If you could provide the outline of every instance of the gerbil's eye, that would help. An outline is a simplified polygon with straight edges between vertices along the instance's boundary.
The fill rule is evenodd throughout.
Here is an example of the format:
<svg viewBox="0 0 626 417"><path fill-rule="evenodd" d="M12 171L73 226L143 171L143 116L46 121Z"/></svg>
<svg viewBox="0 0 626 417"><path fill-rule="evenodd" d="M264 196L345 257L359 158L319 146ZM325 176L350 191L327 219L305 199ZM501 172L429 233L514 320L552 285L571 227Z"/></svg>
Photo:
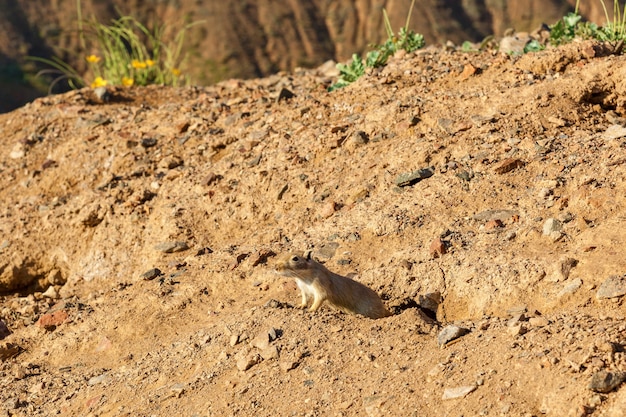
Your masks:
<svg viewBox="0 0 626 417"><path fill-rule="evenodd" d="M299 261L299 257L298 256L294 256L293 258L292 256L292 260L293 262L297 262Z"/></svg>

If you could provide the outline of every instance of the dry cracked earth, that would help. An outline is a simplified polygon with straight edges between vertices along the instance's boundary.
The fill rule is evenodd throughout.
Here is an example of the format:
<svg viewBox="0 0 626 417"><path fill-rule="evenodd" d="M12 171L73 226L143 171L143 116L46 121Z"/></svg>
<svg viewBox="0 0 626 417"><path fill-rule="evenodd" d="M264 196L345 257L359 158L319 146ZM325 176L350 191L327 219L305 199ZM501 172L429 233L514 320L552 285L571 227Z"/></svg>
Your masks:
<svg viewBox="0 0 626 417"><path fill-rule="evenodd" d="M89 89L39 99L0 118L0 416L279 416L623 416L626 409L626 258L624 254L626 239L626 57L614 54L611 45L577 41L569 45L519 57L493 52L467 53L435 47L394 57L386 68L371 72L349 87L330 93L326 89L335 80L331 65L248 81L230 80L211 87L111 89L99 97ZM378 293L394 315L377 320L341 313L327 306L315 313L295 308L301 299L293 281L274 272L276 256L286 251L308 249L331 270L364 283Z"/></svg>

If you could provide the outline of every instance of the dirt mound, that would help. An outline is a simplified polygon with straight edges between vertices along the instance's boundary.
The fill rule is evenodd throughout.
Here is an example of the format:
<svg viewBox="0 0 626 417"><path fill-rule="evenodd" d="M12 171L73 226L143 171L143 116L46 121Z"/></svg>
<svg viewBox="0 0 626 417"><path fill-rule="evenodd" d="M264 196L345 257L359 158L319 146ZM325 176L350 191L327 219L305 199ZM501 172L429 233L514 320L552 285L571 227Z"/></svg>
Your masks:
<svg viewBox="0 0 626 417"><path fill-rule="evenodd" d="M604 50L595 43L578 43L518 58L492 53L470 54L433 48L394 57L386 68L371 72L347 88L328 93L329 78L316 69L252 80L223 82L213 87L112 89L105 103L87 89L40 99L0 118L0 231L0 284L5 291L0 300L0 402L6 415L393 415L622 415L626 402L625 388L619 386L626 368L624 311L624 213L626 146L626 57L579 52ZM274 256L285 251L306 249L336 273L351 276L379 293L394 316L377 320L343 314L324 306L317 314L294 309L300 300L294 282L273 272ZM440 348L443 327L455 324L461 337Z"/></svg>

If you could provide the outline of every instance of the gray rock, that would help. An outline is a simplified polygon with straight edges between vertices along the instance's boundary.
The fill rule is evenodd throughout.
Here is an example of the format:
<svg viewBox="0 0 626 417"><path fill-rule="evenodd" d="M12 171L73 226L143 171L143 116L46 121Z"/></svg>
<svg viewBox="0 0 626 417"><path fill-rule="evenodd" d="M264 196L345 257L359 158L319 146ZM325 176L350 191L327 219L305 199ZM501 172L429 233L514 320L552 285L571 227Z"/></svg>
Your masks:
<svg viewBox="0 0 626 417"><path fill-rule="evenodd" d="M507 310L507 315L508 313L511 317L528 312L528 310L527 306L523 305L518 305L520 306L515 306L508 309Z"/></svg>
<svg viewBox="0 0 626 417"><path fill-rule="evenodd" d="M561 233L563 229L562 223L558 220L554 218L550 218L545 221L545 222L543 226L543 234L547 236L552 236L553 233Z"/></svg>
<svg viewBox="0 0 626 417"><path fill-rule="evenodd" d="M514 216L519 214L519 212L514 210L488 210L478 213L473 216L473 219L486 222L494 220L506 221L510 219Z"/></svg>
<svg viewBox="0 0 626 417"><path fill-rule="evenodd" d="M421 308L426 309L435 313L438 311L438 307L442 300L441 297L441 293L437 291L438 292L434 292L423 294L424 295L419 295L418 299L418 303Z"/></svg>
<svg viewBox="0 0 626 417"><path fill-rule="evenodd" d="M189 249L189 247L187 243L183 241L174 241L172 242L165 242L155 245L155 249L165 253L171 253L180 252Z"/></svg>
<svg viewBox="0 0 626 417"><path fill-rule="evenodd" d="M626 276L621 276L613 275L603 282L597 292L596 297L598 299L606 299L618 297L622 296L626 294Z"/></svg>
<svg viewBox="0 0 626 417"><path fill-rule="evenodd" d="M331 259L335 254L340 245L336 242L328 242L320 247L320 248L314 251L313 256L322 259Z"/></svg>
<svg viewBox="0 0 626 417"><path fill-rule="evenodd" d="M451 341L461 337L470 332L470 329L460 327L455 325L449 325L442 329L438 335L438 342L439 346L443 346Z"/></svg>
<svg viewBox="0 0 626 417"><path fill-rule="evenodd" d="M485 124L496 121L496 119L495 115L472 115L471 117L470 115L470 120L475 126L480 127L484 125Z"/></svg>
<svg viewBox="0 0 626 417"><path fill-rule="evenodd" d="M91 386L96 385L100 383L106 382L108 378L108 375L105 373L91 378L87 382L89 386Z"/></svg>
<svg viewBox="0 0 626 417"><path fill-rule="evenodd" d="M359 130L353 133L350 137L350 142L357 145L363 145L368 143L369 141L369 137L367 133L363 131Z"/></svg>
<svg viewBox="0 0 626 417"><path fill-rule="evenodd" d="M162 275L162 271L157 268L153 268L149 270L140 275L143 280L152 280L156 278L161 275Z"/></svg>
<svg viewBox="0 0 626 417"><path fill-rule="evenodd" d="M617 124L613 124L607 128L603 135L605 139L612 140L621 138L626 136L626 128Z"/></svg>
<svg viewBox="0 0 626 417"><path fill-rule="evenodd" d="M560 298L566 295L572 294L576 292L582 285L582 281L580 278L576 278L567 283L566 284L562 290L558 293L558 297Z"/></svg>
<svg viewBox="0 0 626 417"><path fill-rule="evenodd" d="M626 381L626 373L622 372L615 372L615 373L604 370L596 372L593 376L587 388L593 391L603 393L607 393L612 391L619 386L622 382Z"/></svg>
<svg viewBox="0 0 626 417"><path fill-rule="evenodd" d="M176 383L170 387L170 390L176 398L180 398L180 396L184 393L185 387L184 389L184 384L180 383Z"/></svg>
<svg viewBox="0 0 626 417"><path fill-rule="evenodd" d="M276 340L276 339L281 332L281 331L276 329L272 327L268 331L270 342Z"/></svg>
<svg viewBox="0 0 626 417"><path fill-rule="evenodd" d="M438 118L437 123L438 127L444 132L450 134L454 133L453 128L454 124L454 120L445 118Z"/></svg>
<svg viewBox="0 0 626 417"><path fill-rule="evenodd" d="M157 144L157 140L154 138L145 138L141 140L141 146L145 148L149 148L153 147Z"/></svg>
<svg viewBox="0 0 626 417"><path fill-rule="evenodd" d="M434 167L429 167L427 168L423 168L412 172L400 174L395 180L395 184L401 187L413 185L423 179L429 178L433 175L435 171Z"/></svg>

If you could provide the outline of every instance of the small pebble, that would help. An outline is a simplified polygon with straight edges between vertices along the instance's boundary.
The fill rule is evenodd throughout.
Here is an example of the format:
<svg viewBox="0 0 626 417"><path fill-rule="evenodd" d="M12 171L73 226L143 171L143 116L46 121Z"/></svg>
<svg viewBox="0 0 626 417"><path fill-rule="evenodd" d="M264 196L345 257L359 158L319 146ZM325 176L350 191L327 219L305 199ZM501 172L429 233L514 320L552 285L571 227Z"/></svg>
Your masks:
<svg viewBox="0 0 626 417"><path fill-rule="evenodd" d="M98 376L93 377L88 380L88 385L91 386L105 382L108 378L108 376L106 373Z"/></svg>
<svg viewBox="0 0 626 417"><path fill-rule="evenodd" d="M626 380L626 373L622 372L611 372L604 370L595 373L592 378L587 388L595 392L606 393L611 392Z"/></svg>
<svg viewBox="0 0 626 417"><path fill-rule="evenodd" d="M455 325L449 325L442 329L438 335L438 342L439 346L443 346L451 341L461 337L469 333L470 331L469 329L460 327Z"/></svg>
<svg viewBox="0 0 626 417"><path fill-rule="evenodd" d="M545 221L545 222L543 226L543 234L547 236L550 236L554 233L560 233L563 229L562 225L560 221L554 218L550 218Z"/></svg>
<svg viewBox="0 0 626 417"><path fill-rule="evenodd" d="M620 297L626 294L626 280L625 276L621 276L613 275L604 281L600 286L597 292L596 297L598 299L607 299L611 298Z"/></svg>
<svg viewBox="0 0 626 417"><path fill-rule="evenodd" d="M183 241L176 241L172 242L165 242L158 244L154 247L155 249L165 253L171 253L180 252L189 249L189 247L187 243Z"/></svg>
<svg viewBox="0 0 626 417"><path fill-rule="evenodd" d="M237 368L241 371L245 371L249 369L253 366L261 362L262 358L259 354L249 354L239 359L236 364Z"/></svg>
<svg viewBox="0 0 626 417"><path fill-rule="evenodd" d="M59 298L58 294L54 286L50 286L46 291L42 293L42 296L46 298L55 299Z"/></svg>
<svg viewBox="0 0 626 417"><path fill-rule="evenodd" d="M141 276L144 280L152 280L162 275L162 271L157 268L153 268L143 273Z"/></svg>
<svg viewBox="0 0 626 417"><path fill-rule="evenodd" d="M469 394L477 389L477 385L473 385L469 386L463 386L452 388L446 388L442 396L443 400L462 398Z"/></svg>
<svg viewBox="0 0 626 417"><path fill-rule="evenodd" d="M423 179L431 177L435 172L433 167L428 167L411 172L407 173L400 174L395 180L395 184L401 187L413 185Z"/></svg>

